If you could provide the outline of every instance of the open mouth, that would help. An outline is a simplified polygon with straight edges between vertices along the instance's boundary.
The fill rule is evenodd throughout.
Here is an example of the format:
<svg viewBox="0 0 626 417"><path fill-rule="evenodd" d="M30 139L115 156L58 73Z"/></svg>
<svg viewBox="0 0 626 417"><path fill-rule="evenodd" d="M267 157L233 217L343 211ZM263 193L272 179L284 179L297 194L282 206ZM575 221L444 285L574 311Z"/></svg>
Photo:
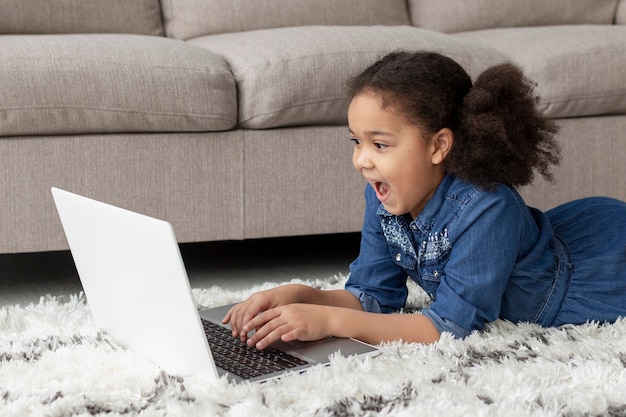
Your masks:
<svg viewBox="0 0 626 417"><path fill-rule="evenodd" d="M374 187L376 191L378 199L382 202L382 201L386 200L390 192L389 187L387 184L380 182L374 182Z"/></svg>

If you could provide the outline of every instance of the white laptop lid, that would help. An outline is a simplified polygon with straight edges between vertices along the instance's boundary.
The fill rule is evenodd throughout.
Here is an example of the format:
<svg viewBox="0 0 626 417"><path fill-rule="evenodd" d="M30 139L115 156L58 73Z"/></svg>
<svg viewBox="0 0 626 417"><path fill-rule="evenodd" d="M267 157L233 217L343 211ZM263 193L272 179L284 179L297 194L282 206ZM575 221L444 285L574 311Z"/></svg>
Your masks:
<svg viewBox="0 0 626 417"><path fill-rule="evenodd" d="M91 311L97 324L123 346L131 350L141 353L172 374L185 375L218 376L199 317L186 272L172 226L166 222L83 197L54 187L52 193Z"/></svg>

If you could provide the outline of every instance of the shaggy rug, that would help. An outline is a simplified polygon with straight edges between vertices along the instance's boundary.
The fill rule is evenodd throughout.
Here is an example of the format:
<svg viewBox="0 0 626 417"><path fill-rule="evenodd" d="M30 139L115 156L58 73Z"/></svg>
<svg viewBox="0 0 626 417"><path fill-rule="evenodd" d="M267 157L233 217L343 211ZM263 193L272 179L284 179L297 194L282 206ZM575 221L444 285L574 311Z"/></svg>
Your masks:
<svg viewBox="0 0 626 417"><path fill-rule="evenodd" d="M303 375L289 375L271 383L230 385L226 381L168 375L140 356L124 350L94 326L86 300L80 295L66 300L50 297L43 298L37 305L3 307L0 311L0 416L7 416L275 416L569 416L626 416L626 319L613 324L590 323L585 325L548 329L499 321L463 340L455 340L445 334L437 344L427 346L399 342L380 345L380 356L363 359L334 357L329 367L318 366ZM194 293L200 306L214 306L239 300L267 285L240 292L227 292L219 288L195 289ZM322 288L341 288L346 277L338 276L305 283ZM422 292L412 286L410 305L417 310L427 302Z"/></svg>

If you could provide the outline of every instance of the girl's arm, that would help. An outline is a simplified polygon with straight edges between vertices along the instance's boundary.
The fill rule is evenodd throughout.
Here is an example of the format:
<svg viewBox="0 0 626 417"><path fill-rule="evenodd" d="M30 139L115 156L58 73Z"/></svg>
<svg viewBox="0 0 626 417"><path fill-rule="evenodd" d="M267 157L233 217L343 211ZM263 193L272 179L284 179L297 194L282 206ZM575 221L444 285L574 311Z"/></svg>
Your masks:
<svg viewBox="0 0 626 417"><path fill-rule="evenodd" d="M330 336L354 338L372 344L377 344L384 341L401 340L409 342L431 343L439 340L440 334L430 319L426 316L415 314L383 314L366 312L362 310L352 308L306 304L290 304L262 312L243 326L243 332L248 333L256 328L256 332L247 340L248 345L261 349L280 339L286 342L296 340L307 341L318 340ZM334 293L331 297L337 296L344 297ZM346 292L350 296L357 300L352 295Z"/></svg>
<svg viewBox="0 0 626 417"><path fill-rule="evenodd" d="M361 304L357 298L349 292L345 290L323 290L310 287L307 287L301 291L301 297L299 303L323 305L324 306L329 306L340 307L357 310L362 310Z"/></svg>
<svg viewBox="0 0 626 417"><path fill-rule="evenodd" d="M225 325L229 323L234 337L240 337L244 342L247 338L247 333L243 329L244 325L248 323L261 312L266 311L281 306L298 303L323 305L348 308L361 310L361 304L353 295L346 291L342 290L336 290L330 291L317 289L309 286L297 284L288 284L254 294L245 301L234 306L230 309L222 321Z"/></svg>

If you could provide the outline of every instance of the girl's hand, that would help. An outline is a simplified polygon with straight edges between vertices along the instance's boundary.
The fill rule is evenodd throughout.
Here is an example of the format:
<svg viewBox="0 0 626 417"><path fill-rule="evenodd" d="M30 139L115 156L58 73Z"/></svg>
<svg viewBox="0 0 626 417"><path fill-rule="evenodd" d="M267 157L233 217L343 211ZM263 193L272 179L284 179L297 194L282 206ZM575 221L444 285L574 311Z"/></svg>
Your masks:
<svg viewBox="0 0 626 417"><path fill-rule="evenodd" d="M233 337L239 337L242 341L246 341L250 330L244 331L243 327L261 312L283 305L296 302L299 298L299 293L305 290L302 285L285 285L268 290L259 292L252 295L247 300L232 307L225 316L221 323L227 324L230 323Z"/></svg>
<svg viewBox="0 0 626 417"><path fill-rule="evenodd" d="M330 336L330 324L332 307L316 305L296 303L269 309L257 315L241 328L246 334L256 329L256 332L247 340L247 344L261 350L279 339L287 342L295 340L306 341L315 341Z"/></svg>

